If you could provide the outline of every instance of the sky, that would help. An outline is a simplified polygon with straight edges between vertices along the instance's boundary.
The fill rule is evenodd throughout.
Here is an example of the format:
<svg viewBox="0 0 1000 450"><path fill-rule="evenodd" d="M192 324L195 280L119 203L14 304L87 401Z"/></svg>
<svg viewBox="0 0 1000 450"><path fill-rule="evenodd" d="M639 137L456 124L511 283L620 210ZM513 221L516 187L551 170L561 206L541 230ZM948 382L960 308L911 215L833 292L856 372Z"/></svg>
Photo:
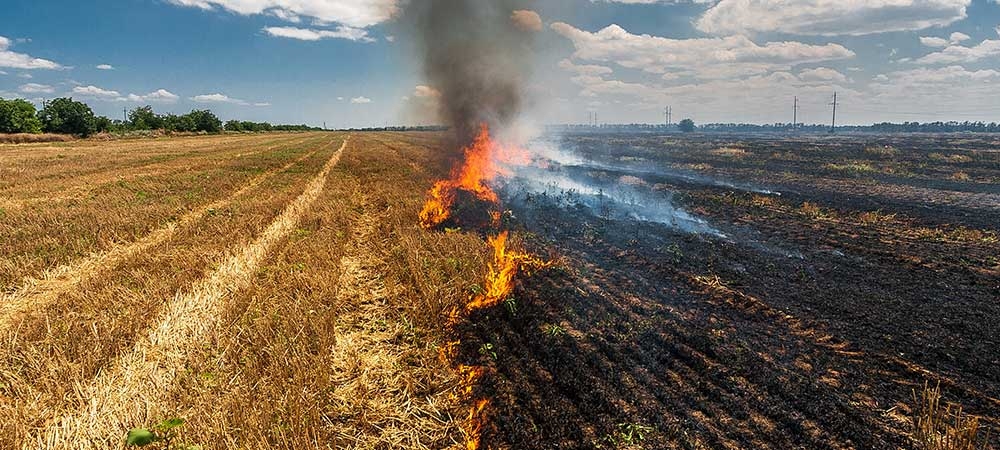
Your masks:
<svg viewBox="0 0 1000 450"><path fill-rule="evenodd" d="M533 53L523 55L530 77L524 82L525 118L538 123L586 123L593 112L601 123L663 123L665 106L672 107L674 121L771 123L792 121L794 98L798 97L800 123L829 123L833 92L838 96L838 124L866 124L885 121L1000 121L1000 0L521 0L519 17L534 22L523 31L535 34ZM43 99L68 96L87 103L99 114L121 119L124 110L150 104L159 112L181 113L207 107L226 119L326 125L331 128L436 123L427 108L438 92L423 79L414 43L406 32L407 0L5 0L0 22L0 98L25 98L40 104Z"/></svg>

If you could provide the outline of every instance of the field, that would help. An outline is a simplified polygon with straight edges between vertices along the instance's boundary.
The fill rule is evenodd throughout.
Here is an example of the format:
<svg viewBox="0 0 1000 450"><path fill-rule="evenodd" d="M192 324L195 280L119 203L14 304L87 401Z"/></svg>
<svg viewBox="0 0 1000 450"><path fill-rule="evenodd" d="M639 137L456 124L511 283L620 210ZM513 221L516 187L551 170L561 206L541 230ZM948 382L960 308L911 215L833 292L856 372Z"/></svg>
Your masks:
<svg viewBox="0 0 1000 450"><path fill-rule="evenodd" d="M520 277L512 297L456 323L452 312L479 292L490 265L489 249L476 229L423 230L416 220L431 184L447 175L458 154L443 133L330 133L209 136L102 142L89 140L0 146L0 448L120 448L128 430L180 416L182 441L210 448L462 448L481 432L483 448L909 448L914 395L927 381L994 430L1000 429L1000 251L1000 140L957 135L879 137L573 134L543 137L540 144L561 154L498 182L515 242L553 264ZM475 398L490 399L480 416L468 414ZM467 367L483 367L482 376L468 378Z"/></svg>

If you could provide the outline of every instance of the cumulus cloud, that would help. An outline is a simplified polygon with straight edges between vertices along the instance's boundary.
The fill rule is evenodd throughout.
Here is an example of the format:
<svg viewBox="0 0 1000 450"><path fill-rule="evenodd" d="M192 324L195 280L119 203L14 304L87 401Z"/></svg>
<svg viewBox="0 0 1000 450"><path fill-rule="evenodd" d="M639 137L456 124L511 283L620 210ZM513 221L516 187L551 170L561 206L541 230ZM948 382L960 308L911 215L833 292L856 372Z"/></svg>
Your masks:
<svg viewBox="0 0 1000 450"><path fill-rule="evenodd" d="M28 83L23 85L19 86L19 91L23 93L31 94L48 93L52 93L55 91L54 87L48 85L33 83Z"/></svg>
<svg viewBox="0 0 1000 450"><path fill-rule="evenodd" d="M92 85L83 86L79 85L73 88L71 92L75 95L87 98L104 101L115 102L148 103L175 103L180 97L167 90L161 89L143 95L131 93L127 95L122 95L117 90L106 89Z"/></svg>
<svg viewBox="0 0 1000 450"><path fill-rule="evenodd" d="M518 28L524 31L537 32L541 31L543 28L543 23L541 17L537 12L530 10L514 10L511 16L512 23Z"/></svg>
<svg viewBox="0 0 1000 450"><path fill-rule="evenodd" d="M249 102L245 100L230 97L224 94L218 93L212 94L204 94L191 97L191 100L200 103L216 103L231 104L245 106L270 106L270 103L260 102Z"/></svg>
<svg viewBox="0 0 1000 450"><path fill-rule="evenodd" d="M568 59L563 59L558 64L559 67L563 69L577 74L578 75L607 75L613 73L612 69L608 67L599 65L577 64Z"/></svg>
<svg viewBox="0 0 1000 450"><path fill-rule="evenodd" d="M372 103L372 99L363 96L359 96L351 99L351 103L354 104L367 104Z"/></svg>
<svg viewBox="0 0 1000 450"><path fill-rule="evenodd" d="M814 45L791 41L766 43L760 46L744 36L731 36L715 38L675 39L630 33L616 24L595 32L583 31L565 23L558 22L550 25L554 31L572 41L576 50L573 57L583 60L612 63L628 68L659 74L679 73L698 78L726 78L771 72L777 70L785 70L799 64L854 58L855 53L838 44Z"/></svg>
<svg viewBox="0 0 1000 450"><path fill-rule="evenodd" d="M95 65L96 69L103 70L114 70L114 68L112 65L106 64L100 64L96 66Z"/></svg>
<svg viewBox="0 0 1000 450"><path fill-rule="evenodd" d="M207 10L220 9L242 15L267 14L295 24L303 17L312 18L319 22L344 24L349 27L362 28L372 26L387 21L400 11L399 0L230 0L167 0L171 3L182 6L195 7Z"/></svg>
<svg viewBox="0 0 1000 450"><path fill-rule="evenodd" d="M65 68L59 64L49 60L33 57L29 55L15 52L10 50L12 41L4 36L0 36L0 67L29 70L34 69L45 69L54 70Z"/></svg>
<svg viewBox="0 0 1000 450"><path fill-rule="evenodd" d="M175 103L180 97L164 89L159 89L155 91L144 95L129 94L126 98L118 99L119 101L140 102L163 103Z"/></svg>
<svg viewBox="0 0 1000 450"><path fill-rule="evenodd" d="M696 28L707 33L725 35L758 32L777 32L806 35L862 35L886 32L917 30L948 25L967 17L967 8L972 0L721 0L705 12L696 22Z"/></svg>
<svg viewBox="0 0 1000 450"><path fill-rule="evenodd" d="M847 83L849 80L845 75L836 70L824 67L820 67L816 68L803 70L799 73L799 79L804 82L808 82L827 83L831 82L842 83Z"/></svg>
<svg viewBox="0 0 1000 450"><path fill-rule="evenodd" d="M942 48L952 45L957 45L967 40L971 39L971 37L961 32L953 32L948 39L937 37L919 37L920 43L925 46L929 47Z"/></svg>
<svg viewBox="0 0 1000 450"><path fill-rule="evenodd" d="M940 51L926 55L915 61L920 64L944 64L967 63L975 62L990 57L1000 56L1000 40L990 40L988 39L975 46L969 47L958 45L951 45Z"/></svg>
<svg viewBox="0 0 1000 450"><path fill-rule="evenodd" d="M291 27L266 27L262 30L270 36L310 41L317 41L323 39L345 39L360 42L374 42L374 39L369 36L367 31L361 28L357 28L346 26L339 26L334 30L314 29Z"/></svg>
<svg viewBox="0 0 1000 450"><path fill-rule="evenodd" d="M121 97L121 95L118 91L108 90L92 85L86 86L77 86L72 89L73 93L80 96L98 99L116 99Z"/></svg>

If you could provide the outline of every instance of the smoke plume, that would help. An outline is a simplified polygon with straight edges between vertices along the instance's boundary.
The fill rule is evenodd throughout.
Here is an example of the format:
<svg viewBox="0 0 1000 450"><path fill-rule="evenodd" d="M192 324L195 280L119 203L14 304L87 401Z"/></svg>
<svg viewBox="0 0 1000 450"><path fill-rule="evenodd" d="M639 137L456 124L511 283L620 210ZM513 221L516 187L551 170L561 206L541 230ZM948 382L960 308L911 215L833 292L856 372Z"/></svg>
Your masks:
<svg viewBox="0 0 1000 450"><path fill-rule="evenodd" d="M415 40L422 54L423 71L428 84L441 93L438 103L438 118L453 128L461 144L471 143L483 123L495 128L505 129L516 117L521 108L523 87L532 58L530 46L534 32L525 29L526 0L413 0L405 13L411 18Z"/></svg>

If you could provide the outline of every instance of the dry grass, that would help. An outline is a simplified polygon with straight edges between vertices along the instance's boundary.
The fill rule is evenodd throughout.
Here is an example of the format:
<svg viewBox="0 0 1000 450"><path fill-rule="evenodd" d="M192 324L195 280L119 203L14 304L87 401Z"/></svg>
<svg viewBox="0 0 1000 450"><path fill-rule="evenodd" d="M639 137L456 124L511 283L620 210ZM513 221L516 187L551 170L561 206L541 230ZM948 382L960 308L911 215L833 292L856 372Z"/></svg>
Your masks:
<svg viewBox="0 0 1000 450"><path fill-rule="evenodd" d="M712 155L726 157L740 159L752 155L743 148L733 147L721 147L708 152Z"/></svg>
<svg viewBox="0 0 1000 450"><path fill-rule="evenodd" d="M12 134L4 134L0 133L0 144L20 144L33 143L56 142L68 142L77 139L73 136L69 135L45 133L43 134L18 133Z"/></svg>
<svg viewBox="0 0 1000 450"><path fill-rule="evenodd" d="M302 141L256 142L237 142L233 148L224 147L215 155L203 143L193 150L183 147L175 149L179 156L168 154L166 158L150 157L148 153L161 151L127 148L122 152L133 155L121 168L107 167L95 173L89 151L79 158L69 158L85 176L71 173L69 168L42 168L50 158L45 151L5 167L5 171L18 170L22 174L3 178L16 186L2 190L5 194L4 214L0 218L0 241L6 242L0 249L0 286L5 292L25 277L45 278L43 270L67 264L93 253L109 252L126 243L134 242L190 212L236 191L257 175L282 166L323 141L324 137L315 135ZM41 201L30 200L46 185L62 186L59 192L64 198L78 192L86 195L58 202L47 193L41 193ZM163 171L155 174L149 166L138 170L136 161L144 161L158 159L162 165L169 158L171 168L159 167ZM55 172L49 177L42 175L46 170Z"/></svg>
<svg viewBox="0 0 1000 450"><path fill-rule="evenodd" d="M306 182L330 156L335 147L309 157L236 198L226 207L210 212L200 220L177 232L173 238L123 261L118 265L60 295L50 304L31 309L11 327L0 331L0 366L5 368L0 374L0 448L18 448L18 438L48 421L55 412L82 408L88 401L79 390L120 355L128 352L143 335L147 334L172 297L189 289L236 250L248 244L266 228L286 205L303 191Z"/></svg>
<svg viewBox="0 0 1000 450"><path fill-rule="evenodd" d="M865 153L869 155L881 157L890 157L895 156L899 154L899 150L894 147L890 145L874 145L870 146L867 146L864 150Z"/></svg>
<svg viewBox="0 0 1000 450"><path fill-rule="evenodd" d="M150 422L156 419L159 407L165 400L158 395L164 387L172 385L177 372L184 370L187 350L200 344L212 333L222 309L222 300L230 293L247 285L266 255L274 245L294 230L302 216L323 190L327 175L339 159L346 142L327 162L321 171L309 182L304 192L292 201L255 241L240 248L220 264L211 275L197 283L187 292L170 301L146 338L139 340L131 352L119 358L111 368L103 372L79 394L86 402L86 407L61 417L43 430L37 438L27 441L42 443L45 448L75 448L79 442L88 442L112 448L122 439L118 433L132 424Z"/></svg>
<svg viewBox="0 0 1000 450"><path fill-rule="evenodd" d="M458 233L427 233L416 226L416 215L432 180L446 173L448 164L439 152L440 139L434 135L369 134L356 136L336 167L330 166L335 147L319 147L335 138L324 133L291 146L266 150L267 135L240 142L265 154L283 154L262 173L254 168L246 177L232 176L247 167L230 164L228 151L219 152L214 162L228 168L201 180L213 197L196 202L166 237L92 264L97 270L62 286L46 304L22 310L0 336L0 448L119 448L127 430L176 416L185 417L184 440L214 448L441 448L462 444L460 422L468 408L454 394L462 382L438 357L448 311L466 301L471 287L483 277L486 256L480 237ZM231 187L216 190L216 179L235 178ZM120 160L124 166L139 167L140 157ZM111 248L128 248L151 237L139 238Z"/></svg>
<svg viewBox="0 0 1000 450"><path fill-rule="evenodd" d="M920 393L913 392L915 406L912 417L912 437L918 449L923 450L983 450L988 449L989 436L982 436L980 424L977 417L964 414L960 405L950 404L942 405L940 386L931 387L926 382Z"/></svg>

